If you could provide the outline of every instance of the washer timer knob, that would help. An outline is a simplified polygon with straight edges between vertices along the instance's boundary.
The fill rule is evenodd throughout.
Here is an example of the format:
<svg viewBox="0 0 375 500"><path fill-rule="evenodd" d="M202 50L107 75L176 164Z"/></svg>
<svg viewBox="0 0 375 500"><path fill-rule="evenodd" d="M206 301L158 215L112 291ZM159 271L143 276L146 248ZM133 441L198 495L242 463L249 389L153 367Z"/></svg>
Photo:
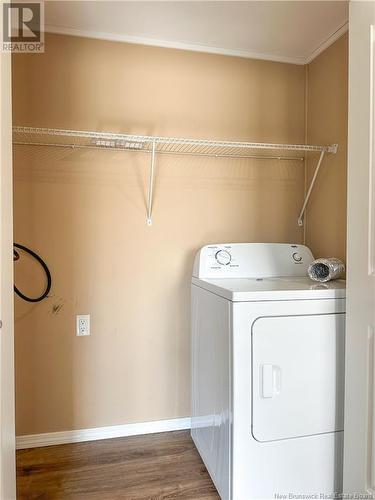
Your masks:
<svg viewBox="0 0 375 500"><path fill-rule="evenodd" d="M216 252L215 257L217 262L222 265L226 265L230 264L231 260L231 255L228 251L224 250L218 250L220 251Z"/></svg>
<svg viewBox="0 0 375 500"><path fill-rule="evenodd" d="M298 263L302 261L302 257L298 252L294 252L292 255L293 260Z"/></svg>

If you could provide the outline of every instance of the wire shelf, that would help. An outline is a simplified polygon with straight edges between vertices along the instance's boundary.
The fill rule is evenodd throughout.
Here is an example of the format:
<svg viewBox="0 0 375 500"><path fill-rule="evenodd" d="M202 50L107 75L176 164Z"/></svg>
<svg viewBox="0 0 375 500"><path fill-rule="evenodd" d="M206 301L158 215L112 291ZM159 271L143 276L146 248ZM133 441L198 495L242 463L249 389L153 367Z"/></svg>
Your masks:
<svg viewBox="0 0 375 500"><path fill-rule="evenodd" d="M318 163L300 213L298 220L298 225L303 226L304 213L325 154L337 152L338 144L322 145L282 144L223 141L167 137L133 135L104 132L68 130L59 129L26 127L14 126L13 131L13 144L18 145L100 149L145 152L151 156L147 208L147 224L152 225L153 190L155 175L156 154L186 155L225 158L244 158L304 161L306 153L319 153Z"/></svg>
<svg viewBox="0 0 375 500"><path fill-rule="evenodd" d="M225 141L195 139L168 137L133 135L102 132L84 131L42 128L23 127L15 126L13 130L13 144L18 145L51 146L58 147L104 149L111 149L152 153L154 143L156 153L168 154L202 156L236 158L250 158L290 160L304 160L304 152L335 152L335 145L325 146L320 146L293 144L279 144Z"/></svg>

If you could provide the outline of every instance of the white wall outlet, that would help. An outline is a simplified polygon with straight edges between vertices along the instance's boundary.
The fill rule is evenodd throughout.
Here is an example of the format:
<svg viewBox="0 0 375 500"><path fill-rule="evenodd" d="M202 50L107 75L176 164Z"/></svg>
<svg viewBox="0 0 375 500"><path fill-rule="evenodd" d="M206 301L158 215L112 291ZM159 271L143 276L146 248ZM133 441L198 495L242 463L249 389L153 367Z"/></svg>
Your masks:
<svg viewBox="0 0 375 500"><path fill-rule="evenodd" d="M77 315L76 320L76 336L89 336L90 334L90 315Z"/></svg>

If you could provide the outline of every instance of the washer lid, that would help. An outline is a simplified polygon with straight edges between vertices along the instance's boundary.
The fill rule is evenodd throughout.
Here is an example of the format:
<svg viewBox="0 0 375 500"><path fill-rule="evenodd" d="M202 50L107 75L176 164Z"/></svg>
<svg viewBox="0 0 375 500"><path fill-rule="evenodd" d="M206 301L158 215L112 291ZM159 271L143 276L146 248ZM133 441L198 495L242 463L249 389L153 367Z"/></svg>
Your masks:
<svg viewBox="0 0 375 500"><path fill-rule="evenodd" d="M307 277L287 277L269 278L207 279L205 280L192 277L193 284L234 302L277 300L302 300L338 298L345 298L346 294L346 282L343 280L336 280L325 283L318 283Z"/></svg>

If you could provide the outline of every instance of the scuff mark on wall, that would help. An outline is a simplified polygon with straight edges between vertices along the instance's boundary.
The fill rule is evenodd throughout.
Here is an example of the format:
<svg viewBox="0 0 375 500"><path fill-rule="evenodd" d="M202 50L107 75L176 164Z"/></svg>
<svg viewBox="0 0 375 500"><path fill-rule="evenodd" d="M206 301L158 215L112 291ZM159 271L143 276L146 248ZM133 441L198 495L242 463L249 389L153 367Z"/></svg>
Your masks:
<svg viewBox="0 0 375 500"><path fill-rule="evenodd" d="M54 304L52 307L52 313L54 314L58 314L61 310L63 308L63 304Z"/></svg>

